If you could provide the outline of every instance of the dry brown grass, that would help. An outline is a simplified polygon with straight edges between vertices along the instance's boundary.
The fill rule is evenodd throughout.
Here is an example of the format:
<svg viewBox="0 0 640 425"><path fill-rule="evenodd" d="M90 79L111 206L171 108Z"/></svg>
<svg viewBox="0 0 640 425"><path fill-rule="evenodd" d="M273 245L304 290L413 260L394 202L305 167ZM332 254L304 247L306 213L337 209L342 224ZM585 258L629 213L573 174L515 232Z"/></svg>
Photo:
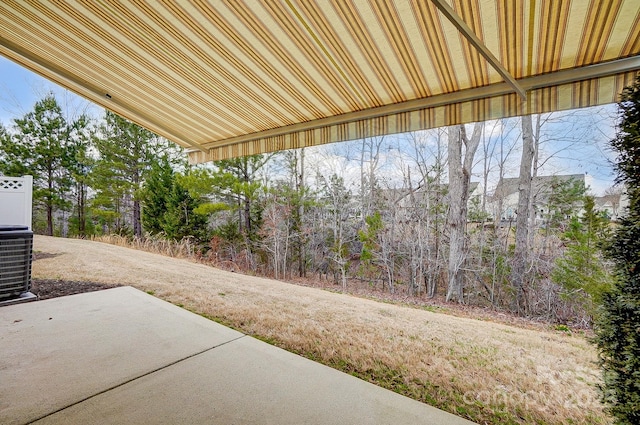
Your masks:
<svg viewBox="0 0 640 425"><path fill-rule="evenodd" d="M599 379L595 352L583 336L561 332L532 330L383 303L262 278L244 276L187 261L96 242L36 236L34 250L59 255L34 262L33 275L37 278L81 280L130 285L289 350L353 374L377 384L481 423L504 424L524 423L555 424L573 423L578 424L610 423L603 413L594 387Z"/></svg>
<svg viewBox="0 0 640 425"><path fill-rule="evenodd" d="M195 258L196 246L191 238L185 238L180 241L173 241L158 237L134 238L116 235L91 236L91 241L101 242L123 247L132 248L178 258Z"/></svg>

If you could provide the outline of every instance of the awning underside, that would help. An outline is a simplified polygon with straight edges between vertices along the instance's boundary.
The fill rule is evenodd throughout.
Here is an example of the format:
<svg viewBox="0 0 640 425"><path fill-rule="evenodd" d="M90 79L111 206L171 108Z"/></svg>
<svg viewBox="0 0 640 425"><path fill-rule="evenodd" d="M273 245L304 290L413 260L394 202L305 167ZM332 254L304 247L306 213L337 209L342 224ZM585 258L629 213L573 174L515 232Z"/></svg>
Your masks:
<svg viewBox="0 0 640 425"><path fill-rule="evenodd" d="M640 3L636 0L454 0L362 0L202 1L125 2L104 0L78 2L0 1L0 53L69 89L185 147L195 149L189 156L194 163L238 156L524 114L555 111L615 102L621 89L632 81L640 67Z"/></svg>

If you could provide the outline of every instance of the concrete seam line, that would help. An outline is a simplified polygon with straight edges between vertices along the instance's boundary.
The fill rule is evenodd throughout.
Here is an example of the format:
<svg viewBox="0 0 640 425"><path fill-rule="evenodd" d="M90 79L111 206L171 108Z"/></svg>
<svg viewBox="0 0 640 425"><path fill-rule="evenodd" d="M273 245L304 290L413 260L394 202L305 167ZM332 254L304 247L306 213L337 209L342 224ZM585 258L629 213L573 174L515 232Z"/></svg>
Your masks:
<svg viewBox="0 0 640 425"><path fill-rule="evenodd" d="M132 378L86 397L41 416L26 423L26 425L32 424L45 418L53 415L62 411L108 392L144 377L155 373L187 360L205 353L243 338L248 335L242 335L235 338L205 349L195 353L171 362L167 364Z"/></svg>

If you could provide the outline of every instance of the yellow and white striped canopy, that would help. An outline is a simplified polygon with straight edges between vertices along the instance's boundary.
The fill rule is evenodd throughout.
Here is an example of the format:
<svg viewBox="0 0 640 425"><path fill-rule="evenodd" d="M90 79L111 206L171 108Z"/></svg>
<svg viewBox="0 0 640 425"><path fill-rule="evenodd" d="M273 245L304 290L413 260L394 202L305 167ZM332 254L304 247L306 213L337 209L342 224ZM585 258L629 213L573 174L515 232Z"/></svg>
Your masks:
<svg viewBox="0 0 640 425"><path fill-rule="evenodd" d="M189 0L88 0L84 1L6 0L0 1L0 53L55 82L191 150L190 160L197 162L469 122L615 102L619 91L631 82L640 66L640 0Z"/></svg>

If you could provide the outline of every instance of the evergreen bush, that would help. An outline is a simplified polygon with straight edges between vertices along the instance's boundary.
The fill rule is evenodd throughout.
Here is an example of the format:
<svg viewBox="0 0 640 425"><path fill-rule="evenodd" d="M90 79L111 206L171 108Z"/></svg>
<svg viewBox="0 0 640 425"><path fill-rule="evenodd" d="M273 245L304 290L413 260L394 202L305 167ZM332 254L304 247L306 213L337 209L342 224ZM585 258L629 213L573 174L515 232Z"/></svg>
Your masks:
<svg viewBox="0 0 640 425"><path fill-rule="evenodd" d="M610 142L617 155L617 163L618 181L625 184L630 202L626 216L615 233L609 252L610 257L616 264L616 281L613 287L603 298L603 309L596 327L596 336L594 340L599 350L600 362L603 372L602 397L617 424L640 424L640 75L634 84L624 89L619 106L620 119L616 138Z"/></svg>

